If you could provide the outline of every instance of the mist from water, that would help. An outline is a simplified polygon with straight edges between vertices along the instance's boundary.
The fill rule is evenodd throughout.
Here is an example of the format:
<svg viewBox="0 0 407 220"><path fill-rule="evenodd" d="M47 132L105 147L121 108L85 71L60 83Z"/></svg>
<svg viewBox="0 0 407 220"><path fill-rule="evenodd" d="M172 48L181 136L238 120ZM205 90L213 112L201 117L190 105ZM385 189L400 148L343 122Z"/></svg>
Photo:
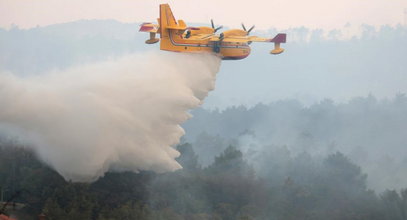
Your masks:
<svg viewBox="0 0 407 220"><path fill-rule="evenodd" d="M122 171L133 171L148 170L158 172L173 171L182 168L174 159L180 155L172 146L178 143L185 131L179 126L190 117L188 110L199 106L210 91L214 89L216 74L220 65L220 58L207 54L144 53L143 55L130 55L113 60L74 67L64 71L57 71L25 77L10 73L0 73L0 133L12 137L17 137L20 141L34 149L40 158L67 179L75 181L93 181L109 170Z"/></svg>

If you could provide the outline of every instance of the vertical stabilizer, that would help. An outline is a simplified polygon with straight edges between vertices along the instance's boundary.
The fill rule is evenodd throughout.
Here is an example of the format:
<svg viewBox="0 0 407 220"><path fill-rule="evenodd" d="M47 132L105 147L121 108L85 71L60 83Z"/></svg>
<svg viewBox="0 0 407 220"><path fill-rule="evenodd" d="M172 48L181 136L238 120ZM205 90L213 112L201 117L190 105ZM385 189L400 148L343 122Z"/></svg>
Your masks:
<svg viewBox="0 0 407 220"><path fill-rule="evenodd" d="M179 25L177 22L168 4L161 4L160 7L160 15L159 22L160 26L159 31L161 40L160 43L160 49L162 50L175 51L181 51L181 48L185 48L175 45L175 41L182 39L182 34L185 30L186 26L184 22L180 21ZM180 26L181 23L184 26Z"/></svg>
<svg viewBox="0 0 407 220"><path fill-rule="evenodd" d="M164 29L168 26L176 26L177 24L176 19L175 19L170 7L168 4L161 4L160 7L160 20L159 18L160 24L160 28L161 38L166 37L168 37L168 32Z"/></svg>

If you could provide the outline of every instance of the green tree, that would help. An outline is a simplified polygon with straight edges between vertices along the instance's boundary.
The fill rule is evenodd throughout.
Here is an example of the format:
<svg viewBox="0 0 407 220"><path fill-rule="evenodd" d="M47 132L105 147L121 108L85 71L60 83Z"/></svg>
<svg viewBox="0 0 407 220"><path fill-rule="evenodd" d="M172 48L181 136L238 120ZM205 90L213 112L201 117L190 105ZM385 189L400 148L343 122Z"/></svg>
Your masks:
<svg viewBox="0 0 407 220"><path fill-rule="evenodd" d="M200 169L200 167L198 164L198 157L195 153L193 149L191 144L187 143L185 143L177 146L177 150L180 152L180 156L176 159L180 164L183 168L184 170L193 171Z"/></svg>

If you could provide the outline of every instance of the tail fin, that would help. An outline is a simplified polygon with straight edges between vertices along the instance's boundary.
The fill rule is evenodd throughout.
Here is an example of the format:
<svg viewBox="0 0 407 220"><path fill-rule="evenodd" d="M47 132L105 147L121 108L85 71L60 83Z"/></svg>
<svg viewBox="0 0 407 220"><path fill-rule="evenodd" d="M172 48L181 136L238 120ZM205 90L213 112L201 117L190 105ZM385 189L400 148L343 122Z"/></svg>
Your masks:
<svg viewBox="0 0 407 220"><path fill-rule="evenodd" d="M270 42L274 42L274 44L275 48L271 51L271 54L279 54L283 52L285 50L282 48L280 48L280 43L286 43L286 34L284 33L280 33L276 35Z"/></svg>
<svg viewBox="0 0 407 220"><path fill-rule="evenodd" d="M180 51L183 46L178 46L173 43L176 41L182 39L182 33L187 29L186 24L182 20L176 21L172 12L169 5L167 4L161 4L160 7L160 18L158 19L160 28L159 27L160 39L161 37L160 45L160 49L163 50L176 51Z"/></svg>
<svg viewBox="0 0 407 220"><path fill-rule="evenodd" d="M164 31L167 26L177 26L177 22L176 21L169 5L167 4L161 4L160 7L160 15L159 24L160 28L159 32L161 33L161 38L166 37L168 37L168 32Z"/></svg>

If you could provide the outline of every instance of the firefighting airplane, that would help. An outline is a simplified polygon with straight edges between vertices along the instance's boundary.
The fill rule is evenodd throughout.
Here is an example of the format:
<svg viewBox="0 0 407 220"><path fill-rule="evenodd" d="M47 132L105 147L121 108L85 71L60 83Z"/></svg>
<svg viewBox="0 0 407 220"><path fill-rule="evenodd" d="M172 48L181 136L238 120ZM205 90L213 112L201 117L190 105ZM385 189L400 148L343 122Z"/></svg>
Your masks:
<svg viewBox="0 0 407 220"><path fill-rule="evenodd" d="M280 43L286 43L286 33L278 33L274 38L262 38L255 36L249 36L250 32L253 30L254 26L247 30L245 26L242 23L242 29L234 29L225 31L219 35L215 35L216 32L222 28L222 26L216 27L211 19L211 27L187 27L183 20L176 21L168 4L160 4L160 18L158 18L158 24L147 23L143 23L139 31L150 33L150 38L144 43L151 44L157 43L161 38L160 47L161 50L180 52L189 52L194 53L209 52L213 52L217 54L225 60L237 60L246 58L250 53L251 50L249 45L253 42L274 42L274 49L269 53L274 54L279 54L285 50L280 47ZM156 33L160 34L160 39L156 38Z"/></svg>

